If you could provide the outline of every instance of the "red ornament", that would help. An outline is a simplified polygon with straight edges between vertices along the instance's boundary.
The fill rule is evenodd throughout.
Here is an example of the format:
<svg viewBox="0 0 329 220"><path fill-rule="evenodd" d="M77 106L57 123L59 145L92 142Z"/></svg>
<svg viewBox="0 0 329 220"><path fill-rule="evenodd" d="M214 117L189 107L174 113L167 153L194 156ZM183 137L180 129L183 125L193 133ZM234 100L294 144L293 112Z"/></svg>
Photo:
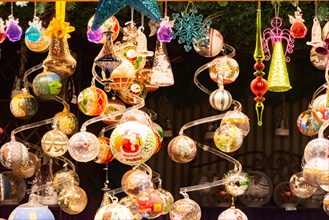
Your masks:
<svg viewBox="0 0 329 220"><path fill-rule="evenodd" d="M307 30L307 29L303 22L299 22L297 21L293 23L290 29L290 35L294 38L304 38L306 36Z"/></svg>
<svg viewBox="0 0 329 220"><path fill-rule="evenodd" d="M260 76L257 77L251 82L250 87L253 93L258 97L255 98L263 96L267 91L268 89L268 85L267 81Z"/></svg>
<svg viewBox="0 0 329 220"><path fill-rule="evenodd" d="M254 69L258 71L260 71L264 70L265 66L262 62L256 62L254 66Z"/></svg>

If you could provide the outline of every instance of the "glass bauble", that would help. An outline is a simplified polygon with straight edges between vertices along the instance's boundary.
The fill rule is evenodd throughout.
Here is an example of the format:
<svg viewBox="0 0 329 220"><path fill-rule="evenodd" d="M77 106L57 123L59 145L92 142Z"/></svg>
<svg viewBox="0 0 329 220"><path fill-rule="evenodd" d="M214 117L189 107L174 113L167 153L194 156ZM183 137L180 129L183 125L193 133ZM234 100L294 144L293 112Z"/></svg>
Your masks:
<svg viewBox="0 0 329 220"><path fill-rule="evenodd" d="M226 124L222 126L221 126L215 131L214 136L214 142L217 148L222 151L228 153L234 152L240 148L243 142L243 133L241 129L232 124Z"/></svg>
<svg viewBox="0 0 329 220"><path fill-rule="evenodd" d="M63 132L57 129L53 129L44 134L41 140L41 145L44 152L45 153L50 156L52 157L56 157L61 156L66 153L67 149L68 139L67 135Z"/></svg>
<svg viewBox="0 0 329 220"><path fill-rule="evenodd" d="M191 161L195 158L197 151L196 143L190 138L184 135L179 135L171 140L168 145L168 154L170 158L174 161L178 163L187 163Z"/></svg>
<svg viewBox="0 0 329 220"><path fill-rule="evenodd" d="M46 52L48 49L51 41L51 37L48 35L46 35L43 33L46 29L42 27L41 30L41 36L40 40L39 40L35 42L28 40L25 36L25 44L27 47L29 49L34 52L43 53L41 52Z"/></svg>
<svg viewBox="0 0 329 220"><path fill-rule="evenodd" d="M284 181L275 186L273 195L274 199L275 202L278 206L287 208L296 207L299 203L301 199L297 197L292 193L290 189L290 185L288 181Z"/></svg>
<svg viewBox="0 0 329 220"><path fill-rule="evenodd" d="M9 142L8 142L3 145L2 146L0 150L0 161L3 166L9 169L17 169L24 165L26 165L29 159L28 151L26 147L26 146L19 142L15 141L11 141Z"/></svg>
<svg viewBox="0 0 329 220"><path fill-rule="evenodd" d="M117 38L120 32L120 25L116 17L112 16L106 20L97 30L99 30L101 34L101 35L99 40L93 39L88 38L89 41L95 43L99 43L104 44L106 40L106 35L104 34L103 33L107 31L111 31L111 36L113 41ZM94 18L94 16L92 16L89 20L87 26L87 31L91 30L91 28Z"/></svg>
<svg viewBox="0 0 329 220"><path fill-rule="evenodd" d="M327 170L328 164L326 160L319 159L315 158L310 160L304 165L303 170L303 176L306 182L310 185L314 187L318 187L319 186L319 182L318 182L322 175L323 171Z"/></svg>
<svg viewBox="0 0 329 220"><path fill-rule="evenodd" d="M324 197L323 202L323 208L325 213L329 216L329 193Z"/></svg>
<svg viewBox="0 0 329 220"><path fill-rule="evenodd" d="M321 125L322 124L327 120L329 119L329 108L326 107L327 98L327 94L322 94L313 100L312 107L312 112L314 116L318 121Z"/></svg>
<svg viewBox="0 0 329 220"><path fill-rule="evenodd" d="M296 196L300 198L308 198L310 197L315 193L316 189L317 188L313 187L306 182L303 176L303 174L302 172L298 172L298 173L293 174L290 179L290 189L292 193Z"/></svg>
<svg viewBox="0 0 329 220"><path fill-rule="evenodd" d="M230 93L227 90L223 89L217 89L210 94L209 98L209 102L212 107L216 110L223 111L227 109L231 106L232 102L232 97Z"/></svg>
<svg viewBox="0 0 329 220"><path fill-rule="evenodd" d="M123 112L126 108L126 107L123 102L120 101L114 97L111 97L113 98L109 99L106 107L102 115L105 114L111 114L109 113L115 114L120 111L121 112ZM111 116L101 121L108 125L119 122L120 119L122 115L117 115L119 116L111 117Z"/></svg>
<svg viewBox="0 0 329 220"><path fill-rule="evenodd" d="M133 220L142 220L143 218L143 216L138 212L137 205L136 197L134 196L125 196L127 197L123 197L118 203L128 208L132 214L133 216Z"/></svg>
<svg viewBox="0 0 329 220"><path fill-rule="evenodd" d="M135 69L131 62L128 60L124 58L121 58L121 64L112 71L110 78L111 80L110 85L111 89L118 91L123 90L129 87L129 86L133 81L135 78Z"/></svg>
<svg viewBox="0 0 329 220"><path fill-rule="evenodd" d="M62 211L66 213L71 215L75 215L80 213L84 210L87 205L88 199L86 194L85 191L81 188L77 186L71 185L72 186L67 186L62 190L58 196L58 204Z"/></svg>
<svg viewBox="0 0 329 220"><path fill-rule="evenodd" d="M133 215L129 209L127 207L120 204L114 203L113 203L105 206L104 211L102 218L102 219L107 220L120 220L127 219L132 220L134 219Z"/></svg>
<svg viewBox="0 0 329 220"><path fill-rule="evenodd" d="M325 160L327 161L327 165L329 165L329 144L329 140L324 138L318 138L311 140L306 146L304 150L304 158L306 162L307 162L313 159L318 159ZM325 167L329 170L329 166Z"/></svg>
<svg viewBox="0 0 329 220"><path fill-rule="evenodd" d="M132 109L128 111L124 112L120 120L120 124L121 124L128 121L136 121L149 127L151 127L153 122L152 121L149 115L145 112L141 110L136 109Z"/></svg>
<svg viewBox="0 0 329 220"><path fill-rule="evenodd" d="M314 208L318 208L322 206L323 199L327 192L319 188L317 188L314 194L308 198L302 199L300 202L300 204L304 207Z"/></svg>
<svg viewBox="0 0 329 220"><path fill-rule="evenodd" d="M5 199L9 197L11 190L11 183L9 177L8 177L5 175L1 173L0 174L0 205L1 203L4 199Z"/></svg>
<svg viewBox="0 0 329 220"><path fill-rule="evenodd" d="M154 132L156 139L156 146L155 150L153 154L154 155L158 153L160 151L162 142L161 139L160 135L158 133Z"/></svg>
<svg viewBox="0 0 329 220"><path fill-rule="evenodd" d="M130 105L134 105L139 103L141 101L137 100L136 99L136 98L130 95L132 95L137 96L143 99L145 99L147 95L147 91L145 85L138 80L136 79L135 78L131 84L125 89L121 91L118 91L118 96L126 103Z"/></svg>
<svg viewBox="0 0 329 220"><path fill-rule="evenodd" d="M238 110L235 110L231 111L227 111L221 121L221 126L228 124L232 124L241 129L243 136L245 136L249 133L250 129L249 118L245 114Z"/></svg>
<svg viewBox="0 0 329 220"><path fill-rule="evenodd" d="M108 99L106 93L102 90L94 86L89 86L91 87L86 88L79 93L78 98L78 106L80 110L80 111L89 116L97 116L101 114L106 108L108 101Z"/></svg>
<svg viewBox="0 0 329 220"><path fill-rule="evenodd" d="M13 16L11 14L9 17L9 20L6 21L6 34L8 39L13 42L19 41L21 38L22 33L22 29L18 24L18 19L15 20Z"/></svg>
<svg viewBox="0 0 329 220"><path fill-rule="evenodd" d="M223 48L224 42L223 37L219 31L215 29L211 28L209 28L208 33L205 37L198 40L195 46L194 44L194 50L200 55L206 57L214 57L218 55L221 51Z"/></svg>
<svg viewBox="0 0 329 220"><path fill-rule="evenodd" d="M127 171L122 177L121 182L121 184L122 188L125 193L131 196L137 196L141 190L142 191L143 189L147 189L151 187L152 187L151 177L145 172L139 169L135 169Z"/></svg>
<svg viewBox="0 0 329 220"><path fill-rule="evenodd" d="M53 182L53 186L54 188L57 192L61 192L66 186L70 186L72 185L72 181L75 186L79 186L80 180L80 179L76 172L66 167L65 168L58 171L54 174Z"/></svg>
<svg viewBox="0 0 329 220"><path fill-rule="evenodd" d="M98 138L93 134L89 132L78 132L71 137L68 142L68 151L71 157L77 161L81 162L85 162L92 161L97 155L99 153L100 145Z"/></svg>
<svg viewBox="0 0 329 220"><path fill-rule="evenodd" d="M322 171L320 177L319 175L318 183L321 189L326 191L329 192L329 169L327 170Z"/></svg>
<svg viewBox="0 0 329 220"><path fill-rule="evenodd" d="M28 160L26 164L21 166L17 169L14 169L13 172L18 175L24 178L29 178L33 176L34 176L37 171L37 170L41 168L41 162L40 162L38 157L34 154L30 152L28 152L29 159Z"/></svg>
<svg viewBox="0 0 329 220"><path fill-rule="evenodd" d="M33 41L31 42L36 42L40 40L42 35L41 28L41 23L38 17L34 17L33 22L29 22L29 26L30 25L26 31L25 32L25 36L26 40Z"/></svg>
<svg viewBox="0 0 329 220"><path fill-rule="evenodd" d="M57 113L54 117L54 126L58 126L56 127L67 135L72 135L78 131L79 125L78 118L72 113L69 110L65 109L61 112Z"/></svg>
<svg viewBox="0 0 329 220"><path fill-rule="evenodd" d="M219 215L217 220L248 220L247 216L239 209L238 209L234 207L230 207L232 208L227 209L224 211Z"/></svg>
<svg viewBox="0 0 329 220"><path fill-rule="evenodd" d="M212 61L213 65L209 67L209 73L210 77L214 82L218 83L219 78L223 77L223 82L224 84L228 84L232 83L236 80L239 75L239 66L237 62L234 58L227 56L219 56Z"/></svg>
<svg viewBox="0 0 329 220"><path fill-rule="evenodd" d="M10 110L13 115L17 118L22 119L27 119L33 116L37 113L38 109L38 105L37 101L34 96L33 96L25 89L23 89L22 92L16 95L11 99L10 104Z"/></svg>
<svg viewBox="0 0 329 220"><path fill-rule="evenodd" d="M249 186L250 182L250 180L248 174L244 172L240 173L236 173L232 171L228 171L224 176L225 180L226 178L225 188L229 194L230 194L233 196L238 196L244 194L247 190Z"/></svg>
<svg viewBox="0 0 329 220"><path fill-rule="evenodd" d="M160 86L151 85L151 76L153 73L153 71L151 67L145 67L145 68L137 72L136 73L136 79L137 79L142 82L145 86L147 91L149 92L153 92L160 88L158 87Z"/></svg>
<svg viewBox="0 0 329 220"><path fill-rule="evenodd" d="M155 150L156 146L156 138L154 133L151 128L147 126L136 121L127 121L117 126L112 133L110 137L110 142L111 150L115 158L122 163L128 165L138 165L148 160L153 154Z"/></svg>
<svg viewBox="0 0 329 220"><path fill-rule="evenodd" d="M168 214L171 209L172 206L174 202L174 199L172 195L169 191L162 189L158 189L159 193L160 192L163 204L162 213L162 215L164 215Z"/></svg>
<svg viewBox="0 0 329 220"><path fill-rule="evenodd" d="M194 201L188 198L184 198L184 199L177 200L173 205L169 213L169 216L171 220L200 220L201 218L201 209L199 205Z"/></svg>
<svg viewBox="0 0 329 220"><path fill-rule="evenodd" d="M37 75L34 79L32 84L33 88L33 91L39 98L49 100L54 99L54 97L58 95L61 91L62 87L62 84L61 79L59 75L53 72L46 71L44 70L43 72Z"/></svg>
<svg viewBox="0 0 329 220"><path fill-rule="evenodd" d="M306 110L299 115L297 119L297 127L299 131L300 132L305 135L308 136L312 136L317 135L320 127L321 126L318 121L314 116L311 110Z"/></svg>
<svg viewBox="0 0 329 220"><path fill-rule="evenodd" d="M158 124L154 122L153 121L151 126L153 131L159 136L160 140L160 142L162 142L164 137L163 130L163 128Z"/></svg>
<svg viewBox="0 0 329 220"><path fill-rule="evenodd" d="M100 137L98 137L98 138L100 145L100 150L95 159L94 162L101 164L105 164L111 162L113 159L114 158L112 153L110 149L110 139L106 137L102 136Z"/></svg>
<svg viewBox="0 0 329 220"><path fill-rule="evenodd" d="M142 69L143 69L146 63L146 57L139 55L136 56L137 52L137 46L127 42L117 45L116 46L116 51L119 56L122 57L126 58L128 61L132 63L136 72L137 72Z"/></svg>
<svg viewBox="0 0 329 220"><path fill-rule="evenodd" d="M4 175L7 178L9 179L10 183L8 186L7 183L4 187L6 197L1 201L1 205L6 204L19 204L25 196L26 194L26 190L27 188L25 180L21 177L17 175L12 171L5 171L0 174ZM9 194L8 196L8 192L9 190Z"/></svg>
<svg viewBox="0 0 329 220"><path fill-rule="evenodd" d="M312 47L312 49L310 51L310 60L314 67L315 67L320 70L325 70L327 65L327 61L326 60L327 58L326 57L328 56L320 54L315 51L316 47Z"/></svg>
<svg viewBox="0 0 329 220"><path fill-rule="evenodd" d="M148 189L142 190L138 195L136 199L137 207L138 212L145 218L149 219L153 219L158 217L162 214L163 206L163 201L160 192L156 189L150 188Z"/></svg>

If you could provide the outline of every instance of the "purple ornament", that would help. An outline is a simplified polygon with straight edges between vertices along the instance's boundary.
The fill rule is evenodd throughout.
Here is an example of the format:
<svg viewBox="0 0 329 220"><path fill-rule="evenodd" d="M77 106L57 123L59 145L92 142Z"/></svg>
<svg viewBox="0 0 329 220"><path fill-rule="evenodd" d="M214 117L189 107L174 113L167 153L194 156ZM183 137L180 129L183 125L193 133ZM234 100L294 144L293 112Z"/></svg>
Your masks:
<svg viewBox="0 0 329 220"><path fill-rule="evenodd" d="M157 36L158 40L161 42L165 42L169 43L172 39L172 29L170 25L168 24L166 24L162 26L158 29Z"/></svg>
<svg viewBox="0 0 329 220"><path fill-rule="evenodd" d="M6 26L7 26L6 30L6 34L9 40L13 42L19 41L21 39L22 33L22 29L18 24L18 19L15 20L13 16L11 14L6 21Z"/></svg>
<svg viewBox="0 0 329 220"><path fill-rule="evenodd" d="M98 29L94 31L91 29L90 28L87 32L87 36L88 40L89 41L93 43L97 43L97 44L101 42L99 41L101 41L103 37L103 33L101 29L102 28L98 28Z"/></svg>

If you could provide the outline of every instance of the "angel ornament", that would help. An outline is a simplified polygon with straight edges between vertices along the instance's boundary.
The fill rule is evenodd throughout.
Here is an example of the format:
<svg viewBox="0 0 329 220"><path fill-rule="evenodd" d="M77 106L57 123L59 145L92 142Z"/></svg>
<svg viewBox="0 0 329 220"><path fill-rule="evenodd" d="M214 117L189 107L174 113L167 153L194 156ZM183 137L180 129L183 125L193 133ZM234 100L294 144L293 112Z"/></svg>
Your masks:
<svg viewBox="0 0 329 220"><path fill-rule="evenodd" d="M289 20L292 25L291 26L290 31L290 35L294 38L303 38L306 36L307 32L307 28L303 22L304 22L304 19L302 17L301 9L298 7L297 6L297 11L295 11L295 17L291 16L293 15L287 15L289 16Z"/></svg>

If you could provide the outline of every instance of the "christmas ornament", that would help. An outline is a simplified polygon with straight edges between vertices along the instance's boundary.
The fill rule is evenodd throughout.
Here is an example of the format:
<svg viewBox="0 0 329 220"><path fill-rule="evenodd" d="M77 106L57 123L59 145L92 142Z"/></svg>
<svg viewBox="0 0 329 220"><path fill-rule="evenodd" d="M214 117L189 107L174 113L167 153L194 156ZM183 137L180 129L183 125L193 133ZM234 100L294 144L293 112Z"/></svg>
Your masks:
<svg viewBox="0 0 329 220"><path fill-rule="evenodd" d="M68 138L65 133L56 128L52 130L51 130L44 134L41 140L41 145L44 152L45 153L50 156L55 157L61 156L66 153L67 150Z"/></svg>
<svg viewBox="0 0 329 220"><path fill-rule="evenodd" d="M1 205L8 204L19 204L25 196L27 187L24 179L16 174L12 171L5 171L0 174L7 178L8 180L9 178L10 183L5 185L5 187L4 189L7 196L1 201Z"/></svg>
<svg viewBox="0 0 329 220"><path fill-rule="evenodd" d="M104 136L103 136L98 137L98 138L100 145L100 149L97 156L96 157L94 162L100 164L105 164L111 162L113 159L114 158L112 153L110 149L110 139Z"/></svg>
<svg viewBox="0 0 329 220"><path fill-rule="evenodd" d="M158 30L157 31L157 37L158 41L168 43L172 40L173 32L172 28L174 24L174 20L170 21L170 18L167 16L165 16L160 23L160 26Z"/></svg>
<svg viewBox="0 0 329 220"><path fill-rule="evenodd" d="M24 88L21 92L13 97L10 102L10 110L13 115L17 118L23 119L27 119L30 118L36 114L38 110L38 104L36 99Z"/></svg>
<svg viewBox="0 0 329 220"><path fill-rule="evenodd" d="M290 35L294 38L303 38L306 36L307 30L307 29L304 23L304 19L302 19L302 15L301 10L297 5L297 11L295 11L295 17L288 15L289 16L289 20L292 25L290 29Z"/></svg>
<svg viewBox="0 0 329 220"><path fill-rule="evenodd" d="M150 188L148 189L142 190L138 195L136 200L138 212L144 217L148 219L153 219L158 217L162 215L163 205L163 201L161 195L161 193L156 189Z"/></svg>
<svg viewBox="0 0 329 220"><path fill-rule="evenodd" d="M227 209L224 211L219 215L217 220L248 220L247 216L239 209L235 208L235 206L232 206L228 209Z"/></svg>
<svg viewBox="0 0 329 220"><path fill-rule="evenodd" d="M112 16L108 19L96 30L92 30L91 28L94 18L94 16L93 16L89 19L87 27L87 39L91 42L95 43L99 43L104 44L106 40L106 34L104 34L104 32L111 31L112 35L112 41L115 41L117 38L120 32L120 26L119 21L115 18L117 17Z"/></svg>
<svg viewBox="0 0 329 220"><path fill-rule="evenodd" d="M188 198L184 198L184 199L177 200L173 205L169 213L169 216L171 220L200 220L201 218L201 209L199 205L194 201Z"/></svg>
<svg viewBox="0 0 329 220"><path fill-rule="evenodd" d="M21 167L22 166L26 165L29 159L28 152L26 146L19 142L13 140L9 142L8 142L3 145L2 146L0 150L0 161L3 166L9 169L17 169Z"/></svg>
<svg viewBox="0 0 329 220"><path fill-rule="evenodd" d="M328 194L324 197L323 202L323 208L326 214L329 216L329 194Z"/></svg>
<svg viewBox="0 0 329 220"><path fill-rule="evenodd" d="M197 151L196 145L194 141L190 138L184 135L179 135L174 138L169 142L168 147L168 154L171 159L177 163L187 163L191 161L195 158Z"/></svg>
<svg viewBox="0 0 329 220"><path fill-rule="evenodd" d="M324 170L326 171L322 171L320 176L318 180L319 187L323 190L327 192L329 192L329 170Z"/></svg>
<svg viewBox="0 0 329 220"><path fill-rule="evenodd" d="M116 51L119 56L122 57L126 58L134 66L135 72L137 72L142 69L143 69L146 63L146 57L138 53L138 46L133 44L129 42L124 42L126 43L117 44L116 47ZM137 37L136 40L137 42Z"/></svg>
<svg viewBox="0 0 329 220"><path fill-rule="evenodd" d="M62 19L54 17L52 20L51 20L46 32L44 34L55 37L55 38L60 39L65 37L66 38L70 38L70 34L68 34L72 32L76 29L73 27L68 25L71 25L67 22L62 21Z"/></svg>
<svg viewBox="0 0 329 220"><path fill-rule="evenodd" d="M118 203L128 208L132 214L134 220L142 220L143 218L143 216L138 212L137 205L136 197L134 196L125 196L127 197L123 197Z"/></svg>
<svg viewBox="0 0 329 220"><path fill-rule="evenodd" d="M17 169L13 169L13 171L15 174L24 178L29 178L33 176L34 176L37 171L37 170L41 168L41 164L38 157L34 154L30 152L28 152L28 159L27 163L21 166Z"/></svg>
<svg viewBox="0 0 329 220"><path fill-rule="evenodd" d="M105 109L101 115L106 114L112 113L115 114L118 112L123 112L126 108L126 107L123 102L122 102L116 98L115 97L111 97L111 99L109 99L107 105ZM115 123L119 122L121 115L119 116L113 117L109 117L105 119L102 120L102 122L109 125Z"/></svg>
<svg viewBox="0 0 329 220"><path fill-rule="evenodd" d="M44 205L56 205L58 201L58 195L53 186L53 160L51 156L47 165L48 169L47 170L47 174L45 178L44 177L45 188L42 195L41 202Z"/></svg>
<svg viewBox="0 0 329 220"><path fill-rule="evenodd" d="M73 113L72 114L68 108L64 107L63 111L60 112L55 115L53 119L54 121L53 123L59 130L63 132L67 135L72 135L78 131L79 125L78 119Z"/></svg>
<svg viewBox="0 0 329 220"><path fill-rule="evenodd" d="M162 211L162 215L164 215L168 214L172 207L174 202L174 199L171 193L168 191L161 188L160 188L157 190L161 193L160 194L162 201L162 206L163 204Z"/></svg>
<svg viewBox="0 0 329 220"><path fill-rule="evenodd" d="M142 32L144 31L144 27L142 26L140 26L137 31L137 47L136 51L132 51L132 54L128 56L132 57L136 57L139 56L144 57L148 57L153 56L154 53L152 51L148 51L147 46L147 40L146 35ZM136 70L137 71L141 70L140 69L140 68Z"/></svg>
<svg viewBox="0 0 329 220"><path fill-rule="evenodd" d="M80 213L84 210L87 205L88 199L86 194L85 191L81 188L77 186L71 185L72 186L67 186L62 190L58 196L58 204L62 211L66 213L71 215L75 215Z"/></svg>
<svg viewBox="0 0 329 220"><path fill-rule="evenodd" d="M25 44L29 50L33 51L34 52L41 53L47 51L50 45L51 41L51 37L43 33L47 30L43 27L41 27L41 37L38 41L34 42L29 40L25 37ZM1 31L0 33L0 39L1 37Z"/></svg>
<svg viewBox="0 0 329 220"><path fill-rule="evenodd" d="M44 71L36 76L33 80L32 84L33 88L33 92L40 98L42 99L49 100L53 99L61 92L62 86L61 77L57 74L56 73L47 71L44 68Z"/></svg>
<svg viewBox="0 0 329 220"><path fill-rule="evenodd" d="M231 170L225 174L224 175L224 179L226 179L225 188L229 194L230 194L233 196L237 196L241 195L247 191L250 181L248 174L244 172L240 173L237 173Z"/></svg>
<svg viewBox="0 0 329 220"><path fill-rule="evenodd" d="M318 132L320 127L321 126L312 113L311 109L307 109L309 110L306 110L299 115L297 119L297 125L298 131L307 136L311 136L310 137L314 136L319 133Z"/></svg>
<svg viewBox="0 0 329 220"><path fill-rule="evenodd" d="M8 16L8 20L6 20L6 34L9 40L13 42L19 41L21 38L22 33L22 29L18 24L19 22L17 18L16 21L14 17L12 14Z"/></svg>
<svg viewBox="0 0 329 220"><path fill-rule="evenodd" d="M98 88L94 85L89 86L91 87L86 88L79 93L78 98L78 106L80 110L81 111L85 114L89 116L96 116L101 114L105 110L108 100L106 93L102 90Z"/></svg>
<svg viewBox="0 0 329 220"><path fill-rule="evenodd" d="M128 5L150 18L160 22L161 18L161 17L158 5L156 1L154 0L120 0L103 0L98 3L96 11L94 20L91 28L92 30L96 30L110 17L114 15L122 9L127 5Z"/></svg>
<svg viewBox="0 0 329 220"><path fill-rule="evenodd" d="M313 19L312 33L311 42L310 42L305 43L314 47L321 46L323 44L322 37L321 26L317 16L316 15Z"/></svg>
<svg viewBox="0 0 329 220"><path fill-rule="evenodd" d="M117 91L118 90L123 90L127 88L132 83L135 78L135 69L133 65L130 61L125 58L122 58L121 56L121 64L113 70L113 71L110 77L110 82L109 84L110 88Z"/></svg>
<svg viewBox="0 0 329 220"><path fill-rule="evenodd" d="M319 159L315 158L315 159L310 160L307 162L305 164L303 168L303 176L306 182L307 183L312 186L314 187L318 187L319 186L319 182L318 181L321 177L322 173L327 169L327 161L322 159L323 160Z"/></svg>
<svg viewBox="0 0 329 220"><path fill-rule="evenodd" d="M119 220L124 219L134 219L133 216L133 215L129 209L127 207L117 203L117 201L115 201L111 204L109 204L104 207L104 212L102 218L103 219Z"/></svg>
<svg viewBox="0 0 329 220"><path fill-rule="evenodd" d="M204 57L214 57L216 56L222 51L224 44L223 36L221 34L218 30L211 28L209 28L206 33L204 37L198 40L196 44L193 45L195 51L200 55Z"/></svg>
<svg viewBox="0 0 329 220"><path fill-rule="evenodd" d="M214 91L213 91L209 97L209 102L212 107L217 110L222 111L226 110L231 106L232 102L232 97L230 93L222 87Z"/></svg>
<svg viewBox="0 0 329 220"><path fill-rule="evenodd" d="M2 18L0 18L0 43L1 43L5 40L7 36L5 30L5 26L4 22Z"/></svg>
<svg viewBox="0 0 329 220"><path fill-rule="evenodd" d="M221 126L215 131L214 136L214 142L217 148L222 151L227 153L231 153L237 150L241 147L243 140L243 134L241 129L232 124L227 124L225 125Z"/></svg>
<svg viewBox="0 0 329 220"><path fill-rule="evenodd" d="M136 73L136 79L137 79L145 85L147 92L153 92L155 91L160 87L158 86L151 85L151 82L150 82L152 74L153 74L153 69L150 67L145 67L145 68L137 72Z"/></svg>
<svg viewBox="0 0 329 220"><path fill-rule="evenodd" d="M298 173L293 174L290 179L290 189L292 193L296 196L300 198L308 198L312 196L315 193L316 189L316 188L309 185L305 180L302 172L298 172Z"/></svg>
<svg viewBox="0 0 329 220"><path fill-rule="evenodd" d="M327 61L327 56L316 52L316 48L318 47L312 47L312 49L310 51L310 60L314 67L315 67L320 70L324 70L326 69Z"/></svg>
<svg viewBox="0 0 329 220"><path fill-rule="evenodd" d="M29 22L30 27L26 30L25 35L25 39L28 41L37 42L41 39L42 33L41 29L42 27L41 23L43 22L41 21L40 21L39 17L35 16L34 17L32 22Z"/></svg>
<svg viewBox="0 0 329 220"><path fill-rule="evenodd" d="M149 127L151 127L153 123L149 115L145 112L141 110L137 109L131 109L127 111L125 111L122 115L122 116L120 120L120 124L122 124L128 121L136 121L140 123Z"/></svg>
<svg viewBox="0 0 329 220"><path fill-rule="evenodd" d="M213 65L209 67L209 74L212 80L217 83L218 81L218 74L223 75L224 78L223 81L224 84L229 84L234 82L237 78L239 74L239 66L236 60L226 55L224 56L220 56L214 59L213 61Z"/></svg>
<svg viewBox="0 0 329 220"><path fill-rule="evenodd" d="M132 196L136 196L143 190L152 187L152 183L149 175L145 172L137 168L138 169L133 169L126 172L122 177L121 182L121 186L123 190L127 195Z"/></svg>
<svg viewBox="0 0 329 220"><path fill-rule="evenodd" d="M313 159L315 159L326 160L329 164L329 140L324 138L317 138L312 140L306 145L306 146L304 150L304 159L307 163L308 162Z"/></svg>
<svg viewBox="0 0 329 220"><path fill-rule="evenodd" d="M290 188L289 183L288 181L286 181L279 183L274 189L274 195L273 193L274 200L277 205L281 207L290 208L294 208L299 204L300 200L301 199L297 197L291 192Z"/></svg>
<svg viewBox="0 0 329 220"><path fill-rule="evenodd" d="M327 107L326 106L327 98L327 94L322 94L315 98L312 103L312 110L313 116L317 119L320 124L322 124L329 119L329 111L328 113L329 108Z"/></svg>
<svg viewBox="0 0 329 220"><path fill-rule="evenodd" d="M72 184L72 182L75 186L79 186L80 181L79 177L76 172L66 167L62 169L57 171L54 175L53 181L53 185L54 189L58 192L61 192L65 187L73 185Z"/></svg>
<svg viewBox="0 0 329 220"><path fill-rule="evenodd" d="M145 99L147 95L147 91L146 88L143 83L136 79L134 79L132 83L125 89L121 91L118 91L118 95L126 104L133 105L138 104L139 100L136 100L135 97L137 96L143 99ZM132 98L130 95L130 94L134 95Z"/></svg>
<svg viewBox="0 0 329 220"><path fill-rule="evenodd" d="M240 129L241 129L242 133L244 137L247 136L250 130L249 118L245 114L238 110L235 110L231 111L227 111L221 121L221 122L220 126L229 125L234 125Z"/></svg>

